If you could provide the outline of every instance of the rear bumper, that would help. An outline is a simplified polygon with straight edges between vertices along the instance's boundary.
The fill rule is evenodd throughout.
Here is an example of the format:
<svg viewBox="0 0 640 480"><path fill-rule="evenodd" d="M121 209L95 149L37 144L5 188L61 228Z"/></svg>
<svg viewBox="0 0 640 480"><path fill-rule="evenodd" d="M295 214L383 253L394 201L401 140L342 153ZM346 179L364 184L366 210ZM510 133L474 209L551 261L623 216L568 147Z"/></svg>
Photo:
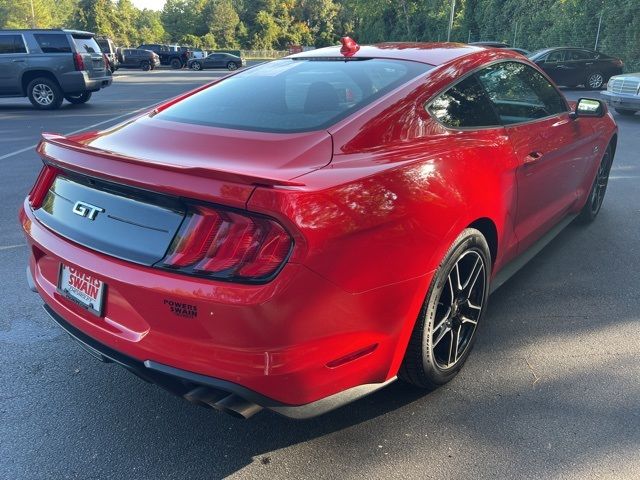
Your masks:
<svg viewBox="0 0 640 480"><path fill-rule="evenodd" d="M635 110L640 110L640 95L632 95L615 93L607 91L603 91L601 94L606 103L613 108Z"/></svg>
<svg viewBox="0 0 640 480"><path fill-rule="evenodd" d="M111 75L106 75L102 77L90 78L86 71L76 71L63 74L59 80L61 88L65 94L70 94L86 92L88 91L93 92L109 86L112 84L113 78Z"/></svg>
<svg viewBox="0 0 640 480"><path fill-rule="evenodd" d="M420 278L357 294L348 293L301 265L289 263L272 282L261 285L242 285L195 278L133 264L86 249L61 237L41 225L26 202L19 216L30 247L29 272L33 285L52 313L96 343L130 358L147 371L152 367L182 377L188 373L193 383L217 385L220 380L244 389L240 395L268 408L314 404L310 409L322 413L316 402L321 401L334 408L380 387L395 377L412 324L407 325L406 318L418 316L410 306L417 301L417 309L422 302L424 285L430 278ZM97 317L60 295L56 288L60 262L86 271L107 284L104 317ZM171 304L189 303L196 315L181 316L174 314Z"/></svg>
<svg viewBox="0 0 640 480"><path fill-rule="evenodd" d="M158 385L181 397L198 386L202 386L225 393L237 395L242 398L287 417L297 419L306 419L321 415L358 399L386 386L394 381L395 377L378 384L361 385L311 403L303 405L288 405L260 394L235 383L186 371L148 360L141 362L125 355L96 341L66 321L45 303L44 309L55 322L88 353L105 363L117 363L144 380ZM34 281L28 278L30 284Z"/></svg>

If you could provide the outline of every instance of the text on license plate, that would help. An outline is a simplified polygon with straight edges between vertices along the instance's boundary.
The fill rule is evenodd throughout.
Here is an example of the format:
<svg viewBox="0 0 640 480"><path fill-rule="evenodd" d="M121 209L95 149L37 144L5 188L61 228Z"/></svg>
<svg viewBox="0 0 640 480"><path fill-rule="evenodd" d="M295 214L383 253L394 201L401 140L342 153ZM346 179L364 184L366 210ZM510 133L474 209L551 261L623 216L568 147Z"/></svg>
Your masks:
<svg viewBox="0 0 640 480"><path fill-rule="evenodd" d="M58 290L66 297L92 313L99 316L102 314L103 299L106 288L104 283L86 272L76 268L61 263L58 286Z"/></svg>

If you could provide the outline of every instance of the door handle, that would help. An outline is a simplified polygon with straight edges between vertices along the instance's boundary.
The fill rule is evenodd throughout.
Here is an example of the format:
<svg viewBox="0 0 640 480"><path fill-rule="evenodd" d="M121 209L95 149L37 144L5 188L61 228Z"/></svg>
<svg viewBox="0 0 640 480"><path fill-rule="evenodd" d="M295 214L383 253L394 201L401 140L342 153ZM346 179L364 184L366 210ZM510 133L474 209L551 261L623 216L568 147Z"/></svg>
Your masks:
<svg viewBox="0 0 640 480"><path fill-rule="evenodd" d="M543 155L543 153L536 151L530 153L525 157L524 161L524 165L526 166L535 164Z"/></svg>
<svg viewBox="0 0 640 480"><path fill-rule="evenodd" d="M24 62L26 60L22 59L14 59L11 61L16 63L20 62Z"/></svg>

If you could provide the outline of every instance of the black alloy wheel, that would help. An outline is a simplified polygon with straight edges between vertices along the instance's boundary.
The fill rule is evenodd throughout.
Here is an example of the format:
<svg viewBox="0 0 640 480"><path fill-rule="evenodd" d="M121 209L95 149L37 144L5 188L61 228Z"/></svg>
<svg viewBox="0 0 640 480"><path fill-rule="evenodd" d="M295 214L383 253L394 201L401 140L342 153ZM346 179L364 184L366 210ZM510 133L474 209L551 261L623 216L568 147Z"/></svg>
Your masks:
<svg viewBox="0 0 640 480"><path fill-rule="evenodd" d="M468 357L474 343L477 329L486 309L488 297L491 262L491 255L485 238L477 229L467 228L459 236L450 248L435 274L415 325L399 375L402 380L421 388L432 390L450 381L459 371Z"/></svg>
<svg viewBox="0 0 640 480"><path fill-rule="evenodd" d="M585 223L592 222L596 217L601 209L608 185L609 175L613 160L612 147L608 146L600 162L587 202L579 214L579 220Z"/></svg>

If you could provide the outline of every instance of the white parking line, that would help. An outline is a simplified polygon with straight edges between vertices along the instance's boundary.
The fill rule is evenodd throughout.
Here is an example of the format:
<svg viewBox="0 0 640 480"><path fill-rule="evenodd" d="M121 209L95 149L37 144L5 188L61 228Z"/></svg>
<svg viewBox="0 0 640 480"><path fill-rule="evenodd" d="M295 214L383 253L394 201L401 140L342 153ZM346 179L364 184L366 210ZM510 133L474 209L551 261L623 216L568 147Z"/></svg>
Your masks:
<svg viewBox="0 0 640 480"><path fill-rule="evenodd" d="M102 121L77 130L63 134L66 135L71 135L85 131L127 116L131 116L144 110L149 109L162 102L156 102L150 105L145 106L130 112ZM3 160L28 151L33 149L38 145L35 144L16 151L0 156L0 160Z"/></svg>
<svg viewBox="0 0 640 480"><path fill-rule="evenodd" d="M23 244L10 245L4 246L0 246L0 251L5 250L13 249L17 248L24 247L27 245L23 243Z"/></svg>

